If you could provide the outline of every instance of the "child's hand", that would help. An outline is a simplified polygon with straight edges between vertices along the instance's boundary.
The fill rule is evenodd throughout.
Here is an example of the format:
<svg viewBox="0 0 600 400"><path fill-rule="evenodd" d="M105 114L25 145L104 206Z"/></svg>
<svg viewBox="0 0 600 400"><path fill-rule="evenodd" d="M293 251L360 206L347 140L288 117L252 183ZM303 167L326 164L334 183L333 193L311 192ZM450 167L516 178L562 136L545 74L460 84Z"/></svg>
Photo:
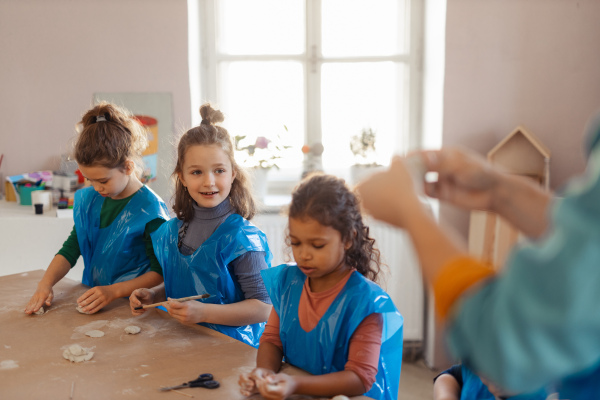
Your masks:
<svg viewBox="0 0 600 400"><path fill-rule="evenodd" d="M31 314L37 312L43 305L50 306L53 299L53 291L51 287L44 286L40 288L39 284L37 289L26 307L25 312L27 314Z"/></svg>
<svg viewBox="0 0 600 400"><path fill-rule="evenodd" d="M259 391L265 400L283 400L294 394L297 387L297 383L293 376L288 375L284 373L279 373L275 375L270 375L261 380L256 382Z"/></svg>
<svg viewBox="0 0 600 400"><path fill-rule="evenodd" d="M133 315L136 316L143 314L146 310L144 309L135 310L135 308L144 305L152 304L154 302L155 294L153 290L145 288L141 288L133 291L129 298L130 302L130 307Z"/></svg>
<svg viewBox="0 0 600 400"><path fill-rule="evenodd" d="M196 301L190 301L182 302L174 301L169 298L166 307L169 314L180 322L183 323L197 323L204 322L205 320L204 304L200 302Z"/></svg>
<svg viewBox="0 0 600 400"><path fill-rule="evenodd" d="M269 376L276 375L273 371L263 368L256 368L248 374L241 374L239 378L238 382L240 386L240 391L242 395L246 396L250 396L259 392L257 386L257 382L261 381L265 379Z"/></svg>
<svg viewBox="0 0 600 400"><path fill-rule="evenodd" d="M240 393L244 396L250 396L259 392L256 386L256 383L252 376L248 373L244 373L239 376L238 383L240 387Z"/></svg>
<svg viewBox="0 0 600 400"><path fill-rule="evenodd" d="M114 300L115 300L116 296L112 290L111 286L97 286L90 289L77 299L78 306L87 314L92 314L97 312L104 307Z"/></svg>

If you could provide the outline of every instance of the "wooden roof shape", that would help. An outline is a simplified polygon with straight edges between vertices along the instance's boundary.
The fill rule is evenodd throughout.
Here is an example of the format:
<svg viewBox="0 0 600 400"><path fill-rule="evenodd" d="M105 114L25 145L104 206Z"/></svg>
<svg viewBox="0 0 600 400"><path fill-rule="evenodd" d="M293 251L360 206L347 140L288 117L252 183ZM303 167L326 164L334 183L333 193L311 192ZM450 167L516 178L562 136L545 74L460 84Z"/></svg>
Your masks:
<svg viewBox="0 0 600 400"><path fill-rule="evenodd" d="M535 135L521 126L519 126L487 153L488 160L492 163L503 168L508 172L532 177L547 187L549 179L549 163L551 152Z"/></svg>

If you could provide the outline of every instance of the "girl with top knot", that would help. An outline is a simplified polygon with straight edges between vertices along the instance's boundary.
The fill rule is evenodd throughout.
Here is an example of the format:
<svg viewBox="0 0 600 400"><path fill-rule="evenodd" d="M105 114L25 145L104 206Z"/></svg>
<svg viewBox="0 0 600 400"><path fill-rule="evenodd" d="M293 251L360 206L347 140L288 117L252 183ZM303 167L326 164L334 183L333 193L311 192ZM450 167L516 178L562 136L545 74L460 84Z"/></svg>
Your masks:
<svg viewBox="0 0 600 400"><path fill-rule="evenodd" d="M170 315L183 323L198 323L218 331L250 345L256 347L271 309L271 303L260 275L261 271L269 267L272 257L265 234L249 221L257 211L249 187L248 176L234 159L233 144L227 130L217 124L225 120L222 112L205 103L200 109L202 120L200 125L187 131L179 140L176 165L173 175L175 179L175 199L173 208L177 217L162 225L152 236L155 258L164 271L164 283L150 289L135 290L129 299L134 316L145 312L134 308L147 304L196 295L209 294L210 298L185 302L169 301L166 309Z"/></svg>

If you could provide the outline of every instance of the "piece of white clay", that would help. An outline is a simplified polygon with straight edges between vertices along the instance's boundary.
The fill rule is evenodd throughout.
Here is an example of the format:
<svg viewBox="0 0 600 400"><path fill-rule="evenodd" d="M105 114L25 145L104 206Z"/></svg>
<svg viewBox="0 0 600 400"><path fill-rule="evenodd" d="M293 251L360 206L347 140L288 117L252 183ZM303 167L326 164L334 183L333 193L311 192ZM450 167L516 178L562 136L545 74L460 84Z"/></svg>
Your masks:
<svg viewBox="0 0 600 400"><path fill-rule="evenodd" d="M77 363L90 360L93 356L95 352L89 352L88 349L82 347L77 344L73 344L66 349L63 353L63 357L68 360L72 362L77 362Z"/></svg>
<svg viewBox="0 0 600 400"><path fill-rule="evenodd" d="M43 306L39 308L40 309L33 314L37 315L43 315L45 312L44 308L43 307Z"/></svg>
<svg viewBox="0 0 600 400"><path fill-rule="evenodd" d="M102 337L106 334L102 331L98 330L92 330L87 332L86 331L85 335L90 337L97 338Z"/></svg>
<svg viewBox="0 0 600 400"><path fill-rule="evenodd" d="M338 395L334 397L330 400L351 400L346 396L342 395Z"/></svg>
<svg viewBox="0 0 600 400"><path fill-rule="evenodd" d="M1 362L0 363L0 370L2 370L13 369L18 368L18 364L16 361L12 360L5 360Z"/></svg>
<svg viewBox="0 0 600 400"><path fill-rule="evenodd" d="M138 334L141 330L142 329L138 326L128 326L123 330L128 334Z"/></svg>
<svg viewBox="0 0 600 400"><path fill-rule="evenodd" d="M80 306L77 306L76 309L79 313L85 314L89 314L87 312L83 310Z"/></svg>

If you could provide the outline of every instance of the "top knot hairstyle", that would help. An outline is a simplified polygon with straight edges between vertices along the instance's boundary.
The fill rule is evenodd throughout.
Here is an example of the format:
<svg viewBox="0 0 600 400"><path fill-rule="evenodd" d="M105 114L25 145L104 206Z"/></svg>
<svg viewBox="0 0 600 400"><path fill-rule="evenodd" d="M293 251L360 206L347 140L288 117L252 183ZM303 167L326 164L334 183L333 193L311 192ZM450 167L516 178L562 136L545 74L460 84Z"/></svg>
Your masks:
<svg viewBox="0 0 600 400"><path fill-rule="evenodd" d="M186 222L190 221L194 214L193 205L194 201L185 188L179 177L182 173L186 153L189 148L196 145L218 145L227 156L236 175L231 188L229 199L236 213L249 220L256 214L256 205L249 187L249 179L245 171L236 162L234 156L234 146L231 138L226 129L218 125L225 120L222 111L214 109L209 103L200 106L200 113L202 120L199 126L190 129L181 136L177 148L177 162L172 175L175 181L175 190L173 208L178 218Z"/></svg>
<svg viewBox="0 0 600 400"><path fill-rule="evenodd" d="M80 132L74 147L74 157L78 164L86 166L102 166L110 169L115 168L125 168L126 160L133 160L136 166L135 171L139 178L143 170L141 155L148 146L148 141L146 132L129 111L116 105L106 102L101 102L84 114L81 120L77 125Z"/></svg>
<svg viewBox="0 0 600 400"><path fill-rule="evenodd" d="M364 225L358 197L349 189L344 180L331 175L316 173L307 176L294 190L292 194L292 199L288 212L288 217L301 220L308 218L318 221L322 225L331 227L341 233L342 242L351 241L351 246L345 253L345 262L348 266L352 267L369 279L376 282L381 271L380 251L374 246L375 240L369 236L369 227Z"/></svg>

